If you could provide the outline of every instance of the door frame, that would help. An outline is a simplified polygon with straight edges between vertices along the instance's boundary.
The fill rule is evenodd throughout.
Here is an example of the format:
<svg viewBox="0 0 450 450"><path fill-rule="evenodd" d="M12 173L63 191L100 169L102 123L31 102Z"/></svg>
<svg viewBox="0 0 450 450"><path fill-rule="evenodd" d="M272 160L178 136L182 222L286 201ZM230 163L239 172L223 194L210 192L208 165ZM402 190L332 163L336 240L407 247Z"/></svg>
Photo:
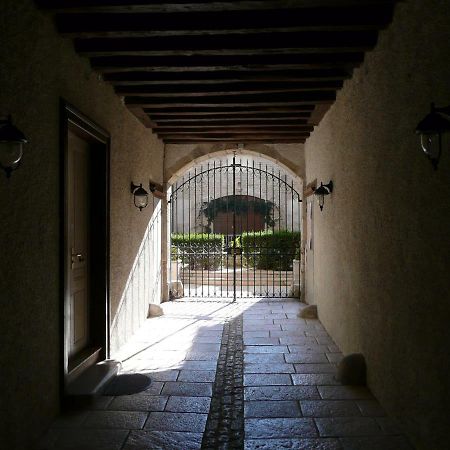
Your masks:
<svg viewBox="0 0 450 450"><path fill-rule="evenodd" d="M110 134L105 130L87 117L71 104L61 98L60 103L60 242L60 369L61 376L60 381L61 401L65 395L67 386L74 371L69 365L69 346L68 342L69 316L69 259L68 206L67 202L68 184L68 134L70 130L90 143L90 156L96 168L90 171L90 196L95 200L96 216L99 222L95 236L96 245L91 253L95 259L95 263L90 266L90 278L96 280L91 289L91 307L92 299L96 300L93 321L95 320L95 332L93 336L95 343L101 350L91 354L83 356L77 363L78 367L82 367L84 363L90 364L94 360L103 360L109 358L110 354Z"/></svg>

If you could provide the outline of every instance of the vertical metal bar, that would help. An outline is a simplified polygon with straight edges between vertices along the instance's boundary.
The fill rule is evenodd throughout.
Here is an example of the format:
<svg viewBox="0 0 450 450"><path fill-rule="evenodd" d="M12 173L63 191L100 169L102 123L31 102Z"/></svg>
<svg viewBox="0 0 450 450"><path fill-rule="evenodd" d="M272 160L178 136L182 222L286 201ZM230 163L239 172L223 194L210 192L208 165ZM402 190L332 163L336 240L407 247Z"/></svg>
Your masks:
<svg viewBox="0 0 450 450"><path fill-rule="evenodd" d="M271 169L272 173L271 175L272 179L272 200L275 205L275 186L274 169L273 165ZM274 268L272 268L272 297L274 297L275 289L275 277ZM275 234L276 230L276 223L274 223L273 228L273 234ZM272 257L274 252L274 251L272 246ZM278 211L279 209L279 204L278 206ZM267 171L267 167L266 165L266 169Z"/></svg>
<svg viewBox="0 0 450 450"><path fill-rule="evenodd" d="M233 253L233 302L237 301L236 300L236 185L235 187L236 179L236 169L235 154L233 155L232 174L233 185L232 187L234 207L233 210L233 240L234 244Z"/></svg>
<svg viewBox="0 0 450 450"><path fill-rule="evenodd" d="M241 248L239 257L240 259L240 283L241 281L240 290L240 296L242 299L242 284L243 278L242 280L243 275L242 264L242 247ZM242 157L240 160L239 178L240 186L240 193L239 195L242 201ZM242 237L242 233L243 221L242 214L240 214L240 234ZM247 215L248 213L248 208L247 210ZM242 241L241 240L241 244L242 246Z"/></svg>
<svg viewBox="0 0 450 450"><path fill-rule="evenodd" d="M203 273L205 261L205 246L203 242L202 243L202 253L200 257L201 264L200 268L202 272L202 293L201 297L203 298ZM203 200L203 176L202 174L203 170L203 166L200 166L200 175L198 181L199 182L194 185L200 184L200 200L199 205L201 205ZM195 213L194 217L197 217L197 203L194 205ZM206 257L207 261L206 260L206 265L208 265L208 254ZM199 207L199 211L200 213L200 209ZM198 231L202 231L204 230L200 230Z"/></svg>
<svg viewBox="0 0 450 450"><path fill-rule="evenodd" d="M293 178L291 178L290 194L291 202L291 231L294 232L294 193ZM292 275L293 289L294 287L294 274L293 270L294 268L292 266ZM295 259L296 247L294 247L293 261Z"/></svg>
<svg viewBox="0 0 450 450"><path fill-rule="evenodd" d="M259 177L260 197L262 200L262 164L260 161L259 166ZM262 245L262 238L261 240L262 233L262 229L260 232L259 246L260 244L260 254L263 258L264 256L264 252L265 248ZM264 269L260 269L259 275L260 281L260 289L262 292L262 270ZM267 188L267 174L266 172L265 179L265 188L266 186L265 195L266 199L268 199Z"/></svg>
<svg viewBox="0 0 450 450"><path fill-rule="evenodd" d="M249 203L249 190L248 186L249 180L249 161L247 157L246 164L246 195L248 205ZM248 297L250 296L249 288L250 284L249 279L250 274L249 272L248 261L247 259L246 270L246 278ZM250 230L249 229L249 211L247 208L247 223L246 227L247 237ZM248 241L248 236L247 238L247 243ZM253 198L252 201L254 201Z"/></svg>
<svg viewBox="0 0 450 450"><path fill-rule="evenodd" d="M249 240L249 243L251 243L250 247L249 247L252 254L253 274L253 297L256 297L256 261L257 261L255 245L255 234L253 234L251 240ZM253 158L252 165L252 176L253 194L253 198L255 198L255 162ZM256 230L253 232L256 233Z"/></svg>
<svg viewBox="0 0 450 450"><path fill-rule="evenodd" d="M214 219L215 215L215 208L216 188L216 184L215 180L216 174L216 162L217 161L213 160L213 173L212 171L213 177L213 193L212 197L213 201L213 209L212 216ZM214 298L216 296L216 292L215 285L213 285L213 294ZM213 229L211 230L214 233L212 234L216 234L214 229ZM221 260L221 259L218 259L220 266ZM213 227L214 228L214 226L212 223ZM219 257L220 258L221 254Z"/></svg>
<svg viewBox="0 0 450 450"><path fill-rule="evenodd" d="M228 164L228 156L226 160L227 165L225 174L226 178L226 222L227 250L227 265L226 270L227 296L228 298L229 288L229 269L228 264L229 266L228 246L230 245L229 238L229 183L229 170L230 166Z"/></svg>
<svg viewBox="0 0 450 450"><path fill-rule="evenodd" d="M208 261L207 282L207 297L209 297L209 289L210 275L210 271L214 266L214 256L211 255L211 242L212 241L208 240ZM208 161L207 166L206 176L207 178L207 191L206 200L204 203L203 196L201 200L201 204L205 203L207 206L209 202L210 189L209 172L210 163ZM208 236L210 239L211 232L210 228L206 230L206 231L209 236Z"/></svg>
<svg viewBox="0 0 450 450"><path fill-rule="evenodd" d="M278 174L278 190L279 210L279 233L281 230L281 213L282 211L281 206L282 208L281 199L281 172L279 169ZM281 269L282 257L281 252L280 250L278 256L279 262L278 266L279 270L279 281L280 285L279 288L279 294L281 298L282 277L282 273Z"/></svg>

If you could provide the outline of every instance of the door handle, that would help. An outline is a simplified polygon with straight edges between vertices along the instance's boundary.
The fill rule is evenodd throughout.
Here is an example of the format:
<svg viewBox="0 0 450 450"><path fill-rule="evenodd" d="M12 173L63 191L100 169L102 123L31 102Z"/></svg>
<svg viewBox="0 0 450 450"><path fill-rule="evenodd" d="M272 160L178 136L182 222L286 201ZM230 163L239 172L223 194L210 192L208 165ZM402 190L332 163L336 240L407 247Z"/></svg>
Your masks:
<svg viewBox="0 0 450 450"><path fill-rule="evenodd" d="M76 254L72 254L72 262L75 258L79 261L77 262L83 262L85 259L83 255L84 254L78 253Z"/></svg>

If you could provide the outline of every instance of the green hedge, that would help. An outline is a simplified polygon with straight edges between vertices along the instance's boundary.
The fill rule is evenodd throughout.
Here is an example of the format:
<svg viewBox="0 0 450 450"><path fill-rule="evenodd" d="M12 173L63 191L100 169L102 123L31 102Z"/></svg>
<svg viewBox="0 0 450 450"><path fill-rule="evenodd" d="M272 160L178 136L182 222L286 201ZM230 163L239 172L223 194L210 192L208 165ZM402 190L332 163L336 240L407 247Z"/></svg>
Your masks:
<svg viewBox="0 0 450 450"><path fill-rule="evenodd" d="M247 267L253 267L264 270L292 270L292 262L295 258L300 246L300 232L278 231L266 231L262 232L244 232L240 238L240 242Z"/></svg>
<svg viewBox="0 0 450 450"><path fill-rule="evenodd" d="M180 259L183 264L187 264L190 269L198 269L217 270L220 266L222 259L222 253L224 237L220 234L194 233L196 234L171 234L171 240L172 246L171 250L172 260Z"/></svg>

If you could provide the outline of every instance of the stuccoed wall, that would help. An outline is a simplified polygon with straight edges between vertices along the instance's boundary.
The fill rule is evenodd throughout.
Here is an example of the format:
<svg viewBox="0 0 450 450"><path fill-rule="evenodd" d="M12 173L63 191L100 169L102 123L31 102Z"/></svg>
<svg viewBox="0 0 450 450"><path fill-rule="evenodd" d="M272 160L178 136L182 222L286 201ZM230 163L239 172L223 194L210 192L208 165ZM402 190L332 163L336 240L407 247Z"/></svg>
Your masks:
<svg viewBox="0 0 450 450"><path fill-rule="evenodd" d="M192 166L194 162L200 162L211 157L222 156L232 153L234 149L238 150L236 144L224 143L202 143L200 144L169 144L165 146L164 177L165 181L172 182L188 168ZM286 166L298 176L303 179L305 174L304 144L245 144L243 149L238 152L245 155L247 151L251 155L257 156L259 153L262 157L267 156L274 162L280 163Z"/></svg>
<svg viewBox="0 0 450 450"><path fill-rule="evenodd" d="M61 96L111 133L111 303L113 320L153 211L151 206L140 212L133 206L129 186L130 181L147 183L149 178L162 182L163 145L128 112L114 93L112 87L100 81L87 62L76 55L71 42L58 36L51 19L37 10L31 0L3 0L0 18L0 115L12 114L14 122L27 136L30 143L26 146L22 167L14 173L9 181L0 173L0 382L2 389L0 396L0 446L9 449L25 449L46 427L58 411L60 338L59 333L60 286L59 261L59 145L59 100Z"/></svg>
<svg viewBox="0 0 450 450"><path fill-rule="evenodd" d="M434 450L448 448L448 411L450 387L449 366L450 281L449 272L450 238L450 142L448 133L444 140L444 154L438 171L434 172L419 147L415 126L429 110L431 100L442 106L450 104L450 2L442 0L417 0L398 4L392 25L381 34L377 48L366 56L364 64L345 85L336 102L306 144L307 183L315 178L327 182L332 179L335 185L334 193L326 198L323 212L315 210L315 301L318 305L320 319L345 353L362 352L368 360L368 384L388 411L401 420L401 425L418 448Z"/></svg>

